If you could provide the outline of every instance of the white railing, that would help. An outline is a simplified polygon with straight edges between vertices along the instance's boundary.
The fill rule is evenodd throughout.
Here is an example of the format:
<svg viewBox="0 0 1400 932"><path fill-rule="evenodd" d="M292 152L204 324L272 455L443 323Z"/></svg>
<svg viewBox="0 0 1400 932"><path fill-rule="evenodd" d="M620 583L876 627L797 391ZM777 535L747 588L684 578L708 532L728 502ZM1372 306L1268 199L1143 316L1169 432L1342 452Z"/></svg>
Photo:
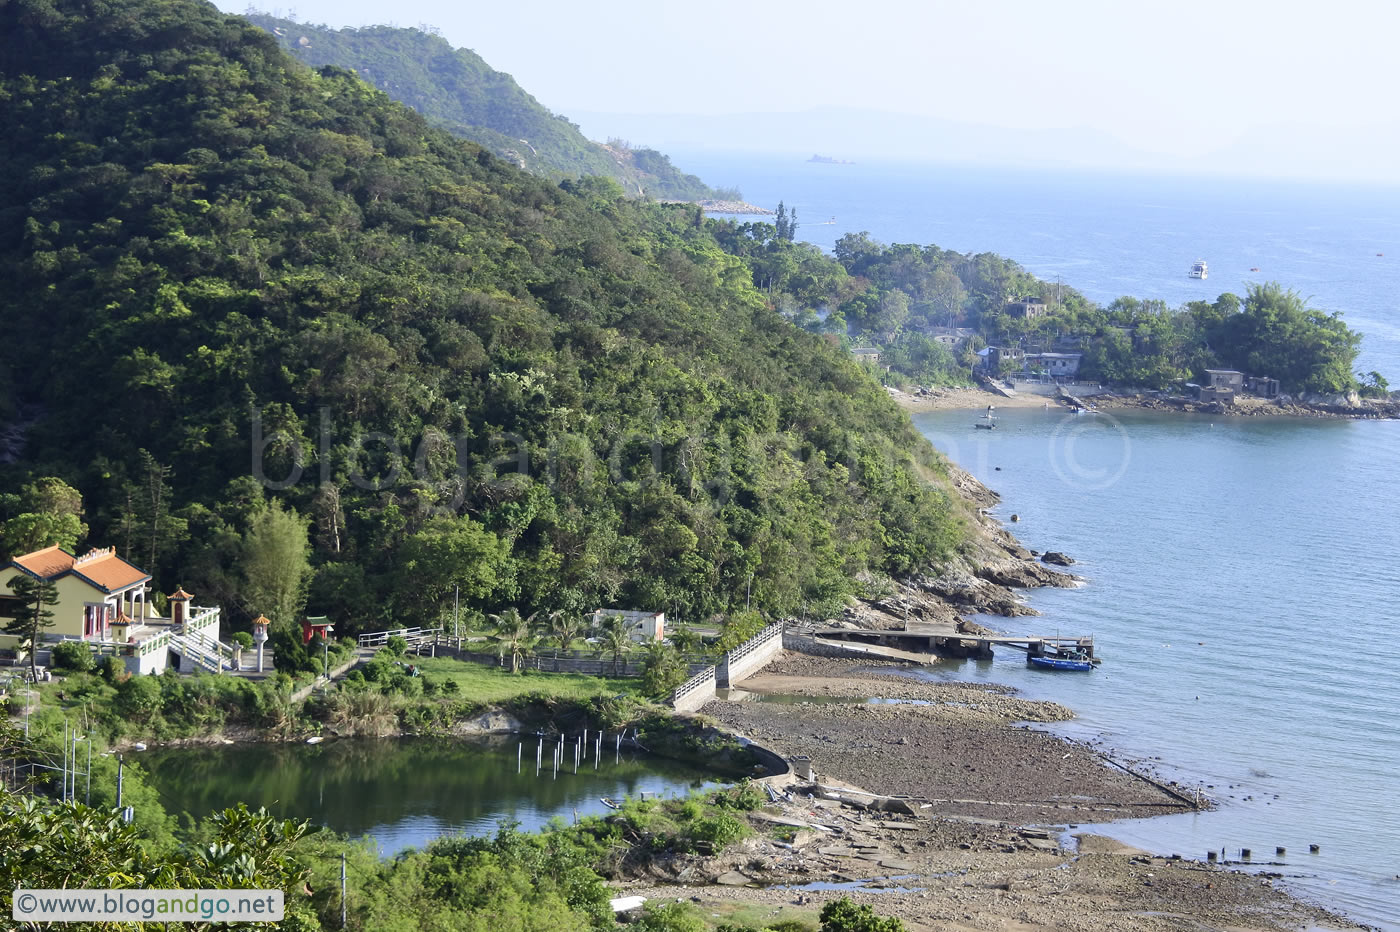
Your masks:
<svg viewBox="0 0 1400 932"><path fill-rule="evenodd" d="M377 648L386 646L390 637L402 637L410 646L434 639L441 630L440 628L430 628L417 627L391 630L362 634L357 637L357 645L362 648Z"/></svg>
<svg viewBox="0 0 1400 932"><path fill-rule="evenodd" d="M675 689L671 695L670 700L673 705L681 698L695 691L707 687L713 689L716 676L715 667L708 667L696 674Z"/></svg>
<svg viewBox="0 0 1400 932"><path fill-rule="evenodd" d="M784 627L784 622L777 622L768 626L761 632L727 653L727 659L732 663L763 646L776 637L781 637Z"/></svg>

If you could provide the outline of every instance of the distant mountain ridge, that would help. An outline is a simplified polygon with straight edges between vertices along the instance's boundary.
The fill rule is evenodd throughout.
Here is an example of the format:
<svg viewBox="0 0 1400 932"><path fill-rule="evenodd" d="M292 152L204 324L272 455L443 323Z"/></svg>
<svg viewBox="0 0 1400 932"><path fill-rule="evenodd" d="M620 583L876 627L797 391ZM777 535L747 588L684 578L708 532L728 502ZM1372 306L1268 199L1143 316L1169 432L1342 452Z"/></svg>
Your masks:
<svg viewBox="0 0 1400 932"><path fill-rule="evenodd" d="M382 26L338 29L295 22L261 13L249 13L246 18L272 34L292 56L312 66L332 65L356 71L360 77L452 133L482 145L525 170L557 180L589 175L613 178L629 196L650 196L660 199L699 200L738 193L714 191L695 176L681 172L663 152L616 143L605 145L588 140L573 122L549 110L507 74L496 70L472 50L454 48L441 37L419 29Z"/></svg>

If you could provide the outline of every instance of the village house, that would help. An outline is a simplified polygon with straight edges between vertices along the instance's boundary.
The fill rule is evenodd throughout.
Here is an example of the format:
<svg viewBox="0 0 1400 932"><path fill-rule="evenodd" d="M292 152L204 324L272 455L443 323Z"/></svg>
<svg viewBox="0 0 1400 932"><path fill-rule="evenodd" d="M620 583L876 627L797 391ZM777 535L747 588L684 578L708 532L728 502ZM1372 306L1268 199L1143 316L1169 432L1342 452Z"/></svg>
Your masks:
<svg viewBox="0 0 1400 932"><path fill-rule="evenodd" d="M1027 371L1034 371L1038 368L1044 372L1046 376L1057 379L1072 379L1077 376L1082 358L1082 353L1072 353L1045 352L1043 353L1028 353L1025 357L1025 367Z"/></svg>
<svg viewBox="0 0 1400 932"><path fill-rule="evenodd" d="M1011 316L1032 320L1045 316L1048 312L1047 306L1042 299L1035 297L1024 297L1006 304L1006 313Z"/></svg>
<svg viewBox="0 0 1400 932"><path fill-rule="evenodd" d="M1244 385L1245 390L1255 395L1266 398L1276 398L1281 392L1279 380L1272 378L1260 376L1250 376L1245 378Z"/></svg>
<svg viewBox="0 0 1400 932"><path fill-rule="evenodd" d="M623 619L624 627L630 639L635 642L645 644L650 642L661 641L664 637L665 615L660 612L648 612L612 609L597 609L591 616L591 629L601 629L608 619L616 617Z"/></svg>
<svg viewBox="0 0 1400 932"><path fill-rule="evenodd" d="M873 347L852 347L850 351L851 355L858 361L875 363L879 362L881 354L877 348Z"/></svg>
<svg viewBox="0 0 1400 932"><path fill-rule="evenodd" d="M147 598L151 576L115 553L115 548L94 549L79 557L56 545L14 558L0 570L0 616L15 618L21 607L9 581L19 574L54 583L58 599L45 607L53 613L53 625L42 632L40 645L75 639L87 643L98 653L120 656L131 673L161 673L173 659L180 672L192 672L194 668L221 669L218 639L220 608L191 606L193 597L179 588L167 598L171 616L164 619ZM0 633L0 649L20 659L26 648L19 636Z"/></svg>
<svg viewBox="0 0 1400 932"><path fill-rule="evenodd" d="M1196 397L1203 402L1218 402L1224 405L1232 405L1237 394L1243 391L1244 377L1242 372L1234 370L1208 369L1204 371L1208 382L1195 388Z"/></svg>

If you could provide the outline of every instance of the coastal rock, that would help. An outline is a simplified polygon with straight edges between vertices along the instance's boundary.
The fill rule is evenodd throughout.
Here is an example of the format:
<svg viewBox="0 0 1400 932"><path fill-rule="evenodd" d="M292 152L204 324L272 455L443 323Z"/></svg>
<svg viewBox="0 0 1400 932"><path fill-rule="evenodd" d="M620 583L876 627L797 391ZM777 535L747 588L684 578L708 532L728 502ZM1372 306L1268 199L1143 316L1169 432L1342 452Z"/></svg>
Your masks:
<svg viewBox="0 0 1400 932"><path fill-rule="evenodd" d="M1081 579L1068 574L1053 572L1036 563L1024 561L1006 561L1006 562L986 564L978 568L977 575L982 579L1000 586L1015 588L1035 588L1042 587L1071 588Z"/></svg>
<svg viewBox="0 0 1400 932"><path fill-rule="evenodd" d="M1061 566L1068 566L1072 565L1077 561L1062 552L1056 551L1048 551L1040 556L1041 562Z"/></svg>

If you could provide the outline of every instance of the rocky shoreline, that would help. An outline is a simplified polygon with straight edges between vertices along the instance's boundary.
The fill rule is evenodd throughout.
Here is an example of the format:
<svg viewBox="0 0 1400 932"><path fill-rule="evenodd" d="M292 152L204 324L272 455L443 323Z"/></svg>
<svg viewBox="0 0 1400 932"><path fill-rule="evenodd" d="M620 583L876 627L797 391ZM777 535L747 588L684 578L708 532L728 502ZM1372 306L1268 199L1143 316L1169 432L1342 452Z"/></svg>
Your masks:
<svg viewBox="0 0 1400 932"><path fill-rule="evenodd" d="M1194 929L1319 930L1367 928L1276 888L1277 874L1248 872L1177 856L1159 857L1077 829L1096 822L1190 811L1211 805L1192 788L1163 782L1120 765L1099 750L1025 725L1071 719L1073 711L1054 703L1025 700L1005 686L922 680L904 664L811 657L789 651L731 693L731 701L709 702L699 714L727 731L787 757L809 759L814 781L779 778L784 794L753 819L759 833L718 858L673 858L620 881L621 890L663 901L685 898L717 916L737 908L811 922L822 902L839 894L901 919L908 930L1116 930L1142 932ZM986 630L965 615L1034 615L1020 593L1027 588L1080 586L1084 579L1045 565L1073 565L1067 554L1031 552L987 513L1001 498L964 470L950 464L949 481L967 514L972 538L960 557L938 571L896 582L891 591L861 600L827 625L893 629L915 621L952 623L975 634ZM873 797L890 797L891 807L870 808Z"/></svg>
<svg viewBox="0 0 1400 932"><path fill-rule="evenodd" d="M615 883L621 892L660 901L686 900L717 916L742 908L778 919L812 920L821 904L839 893L901 920L911 932L994 930L1114 930L1142 932L1211 928L1242 931L1362 928L1275 887L1276 875L1247 873L1179 857L1157 857L1081 829L1087 823L1190 810L1181 797L1140 776L1106 766L1098 751L1015 723L1062 720L1072 714L1064 706L1021 699L1005 687L914 680L901 665L817 658L788 652L743 685L744 699L707 704L700 715L779 753L810 757L814 780L780 779L775 801L749 818L756 834L716 857L678 856L649 861Z"/></svg>
<svg viewBox="0 0 1400 932"><path fill-rule="evenodd" d="M1400 419L1400 402L1363 399L1356 396L1281 396L1275 400L1241 395L1230 405L1153 392L1125 392L1110 392L1084 397L1084 401L1100 410L1128 409L1183 414L1204 414L1233 417L1297 417L1366 420ZM913 395L890 388L889 393L900 406L912 413L946 410L980 411L991 405L1000 408L1060 408L1063 402L1055 396L1024 393L1009 398L980 387L954 387L929 390L926 394Z"/></svg>

